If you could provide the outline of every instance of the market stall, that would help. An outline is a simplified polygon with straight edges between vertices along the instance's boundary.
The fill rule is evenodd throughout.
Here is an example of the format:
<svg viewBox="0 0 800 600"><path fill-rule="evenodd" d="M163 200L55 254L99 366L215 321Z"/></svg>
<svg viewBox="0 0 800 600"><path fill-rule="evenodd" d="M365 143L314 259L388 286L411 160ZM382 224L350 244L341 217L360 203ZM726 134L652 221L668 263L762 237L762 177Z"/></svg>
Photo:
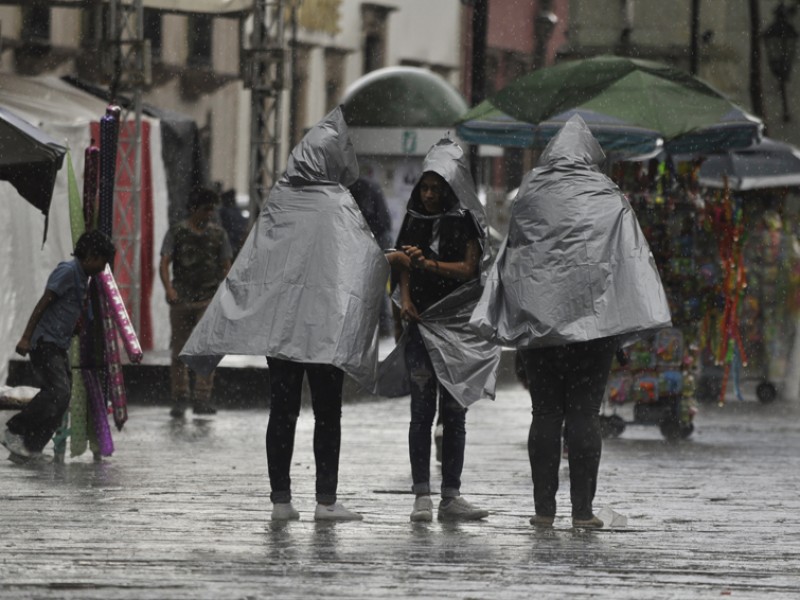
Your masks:
<svg viewBox="0 0 800 600"><path fill-rule="evenodd" d="M670 301L674 325L681 330L688 352L686 359L696 378L696 397L702 401L724 403L729 388L737 398L743 398L743 384L752 382L757 399L769 403L785 391L797 395L784 385L794 370L791 354L796 348L795 323L797 318L798 260L797 232L793 228L798 210L798 197L786 183L796 176L800 181L800 164L772 179L764 175L757 184L729 169L717 170L718 163L735 164L726 156L663 156L645 163L621 162L615 165L612 176L626 190L650 243ZM739 167L753 172L758 169L751 164L744 167ZM749 181L746 189L741 189L743 181ZM764 148L776 148L769 141ZM748 154L738 150L727 154ZM762 158L755 154L755 164Z"/></svg>

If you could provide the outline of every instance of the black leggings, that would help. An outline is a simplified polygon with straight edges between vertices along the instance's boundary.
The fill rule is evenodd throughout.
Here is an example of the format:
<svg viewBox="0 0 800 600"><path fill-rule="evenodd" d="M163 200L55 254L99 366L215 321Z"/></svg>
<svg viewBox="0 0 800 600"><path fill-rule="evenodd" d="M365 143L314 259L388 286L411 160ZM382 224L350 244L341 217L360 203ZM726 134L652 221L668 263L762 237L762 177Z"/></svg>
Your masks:
<svg viewBox="0 0 800 600"><path fill-rule="evenodd" d="M296 424L301 408L301 396L303 376L307 374L311 393L315 424L313 443L316 467L316 502L328 505L336 502L341 431L340 427L342 398L343 371L331 365L300 363L272 358L268 358L270 385L270 413L266 437L266 447L272 502L289 502L291 498L291 487L290 470L293 452Z"/></svg>
<svg viewBox="0 0 800 600"><path fill-rule="evenodd" d="M591 519L602 447L602 439L599 424L599 412L617 342L612 337L597 340L547 348L521 350L521 357L525 367L532 403L532 420L528 442L528 449L533 481L535 510L538 515L555 516L561 446L562 429L566 424L566 440L569 450L570 492L573 518Z"/></svg>

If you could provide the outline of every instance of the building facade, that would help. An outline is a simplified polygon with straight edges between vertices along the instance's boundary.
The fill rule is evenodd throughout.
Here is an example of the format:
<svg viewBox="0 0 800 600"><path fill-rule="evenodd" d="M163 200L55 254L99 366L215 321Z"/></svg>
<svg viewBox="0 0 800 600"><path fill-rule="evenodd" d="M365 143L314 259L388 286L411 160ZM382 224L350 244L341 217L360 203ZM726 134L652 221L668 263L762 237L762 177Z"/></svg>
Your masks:
<svg viewBox="0 0 800 600"><path fill-rule="evenodd" d="M665 62L692 71L744 108L764 118L769 136L800 145L799 115L793 115L792 99L800 89L797 76L791 77L787 84L790 121L784 121L778 81L770 69L763 34L775 19L775 11L782 5L787 9L789 22L795 27L800 27L800 21L796 13L798 3L793 1L767 0L734 1L728 0L683 0L666 3L655 0L617 0L608 3L608 10L597 10L598 3L592 0L570 0L570 24L565 44L559 49L559 57L563 59L609 53L621 54ZM788 57L790 65L796 60L796 52ZM755 56L755 69L751 62Z"/></svg>
<svg viewBox="0 0 800 600"><path fill-rule="evenodd" d="M461 86L461 33L463 8L460 0L397 0L385 2L364 2L353 0L284 0L285 69L282 152L284 156L306 130L338 103L347 87L361 76L382 66L403 65L425 67L441 75L455 86ZM145 8L143 29L151 51L151 80L142 97L145 102L191 116L199 126L209 160L210 179L242 191L247 191L250 149L249 140L250 98L240 79L241 50L252 27L252 17L240 13L198 14ZM108 73L103 74L103 27L107 27L108 4L100 1L76 2L74 8L62 2L0 2L0 28L3 38L0 70L25 75L72 75L92 83L108 85Z"/></svg>

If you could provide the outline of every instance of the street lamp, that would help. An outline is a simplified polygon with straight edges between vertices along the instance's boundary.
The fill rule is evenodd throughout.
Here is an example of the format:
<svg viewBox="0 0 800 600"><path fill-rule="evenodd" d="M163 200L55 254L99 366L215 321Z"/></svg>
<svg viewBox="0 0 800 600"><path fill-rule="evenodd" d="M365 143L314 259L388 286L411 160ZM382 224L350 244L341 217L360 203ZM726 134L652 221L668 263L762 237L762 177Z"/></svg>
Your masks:
<svg viewBox="0 0 800 600"><path fill-rule="evenodd" d="M770 69L778 81L780 89L783 109L783 121L787 123L790 119L786 94L786 84L789 79L794 60L798 34L789 20L789 10L782 1L774 10L775 19L762 34Z"/></svg>

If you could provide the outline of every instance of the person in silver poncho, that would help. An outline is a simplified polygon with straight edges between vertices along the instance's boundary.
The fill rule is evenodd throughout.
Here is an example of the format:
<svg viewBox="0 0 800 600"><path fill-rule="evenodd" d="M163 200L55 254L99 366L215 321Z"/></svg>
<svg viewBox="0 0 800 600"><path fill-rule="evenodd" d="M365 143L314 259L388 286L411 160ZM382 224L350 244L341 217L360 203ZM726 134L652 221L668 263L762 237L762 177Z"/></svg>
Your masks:
<svg viewBox="0 0 800 600"><path fill-rule="evenodd" d="M479 338L469 329L469 317L480 295L482 272L489 264L484 211L478 200L464 153L458 145L449 139L443 139L431 148L423 163L423 173L412 193L396 245L411 259L411 268L401 271L399 285L401 316L407 324L395 350L382 365L382 370L393 364L395 374L407 372L411 397L411 418L409 432L409 448L415 501L411 521L431 521L433 513L430 485L431 430L438 403L443 425L442 456L442 498L438 510L439 520L476 520L488 516L488 511L475 507L460 496L461 476L464 460L466 407L481 397L493 397L499 350Z"/></svg>
<svg viewBox="0 0 800 600"><path fill-rule="evenodd" d="M356 520L362 517L337 503L338 474L343 377L346 372L366 389L373 389L377 374L378 316L390 267L347 187L358 178L358 164L341 109L337 108L311 129L291 153L285 172L270 192L257 221L228 274L180 355L193 370L207 373L225 354L266 355L270 378L270 414L266 440L273 520L290 520L300 518L292 503L290 472L296 423L301 407L301 388L304 375L308 377L315 420L314 445L316 480L316 520Z"/></svg>
<svg viewBox="0 0 800 600"><path fill-rule="evenodd" d="M603 522L592 513L602 446L599 412L614 354L620 346L671 323L667 301L654 260L630 204L615 184L598 170L597 165L605 158L601 148L582 119L575 115L545 148L538 166L526 175L512 207L508 236L491 271L481 299L472 316L471 324L485 339L520 349L532 402L532 421L528 442L534 492L535 515L530 522L535 526L551 527L555 519L562 430L565 426L569 465L572 521L574 527L603 527Z"/></svg>

